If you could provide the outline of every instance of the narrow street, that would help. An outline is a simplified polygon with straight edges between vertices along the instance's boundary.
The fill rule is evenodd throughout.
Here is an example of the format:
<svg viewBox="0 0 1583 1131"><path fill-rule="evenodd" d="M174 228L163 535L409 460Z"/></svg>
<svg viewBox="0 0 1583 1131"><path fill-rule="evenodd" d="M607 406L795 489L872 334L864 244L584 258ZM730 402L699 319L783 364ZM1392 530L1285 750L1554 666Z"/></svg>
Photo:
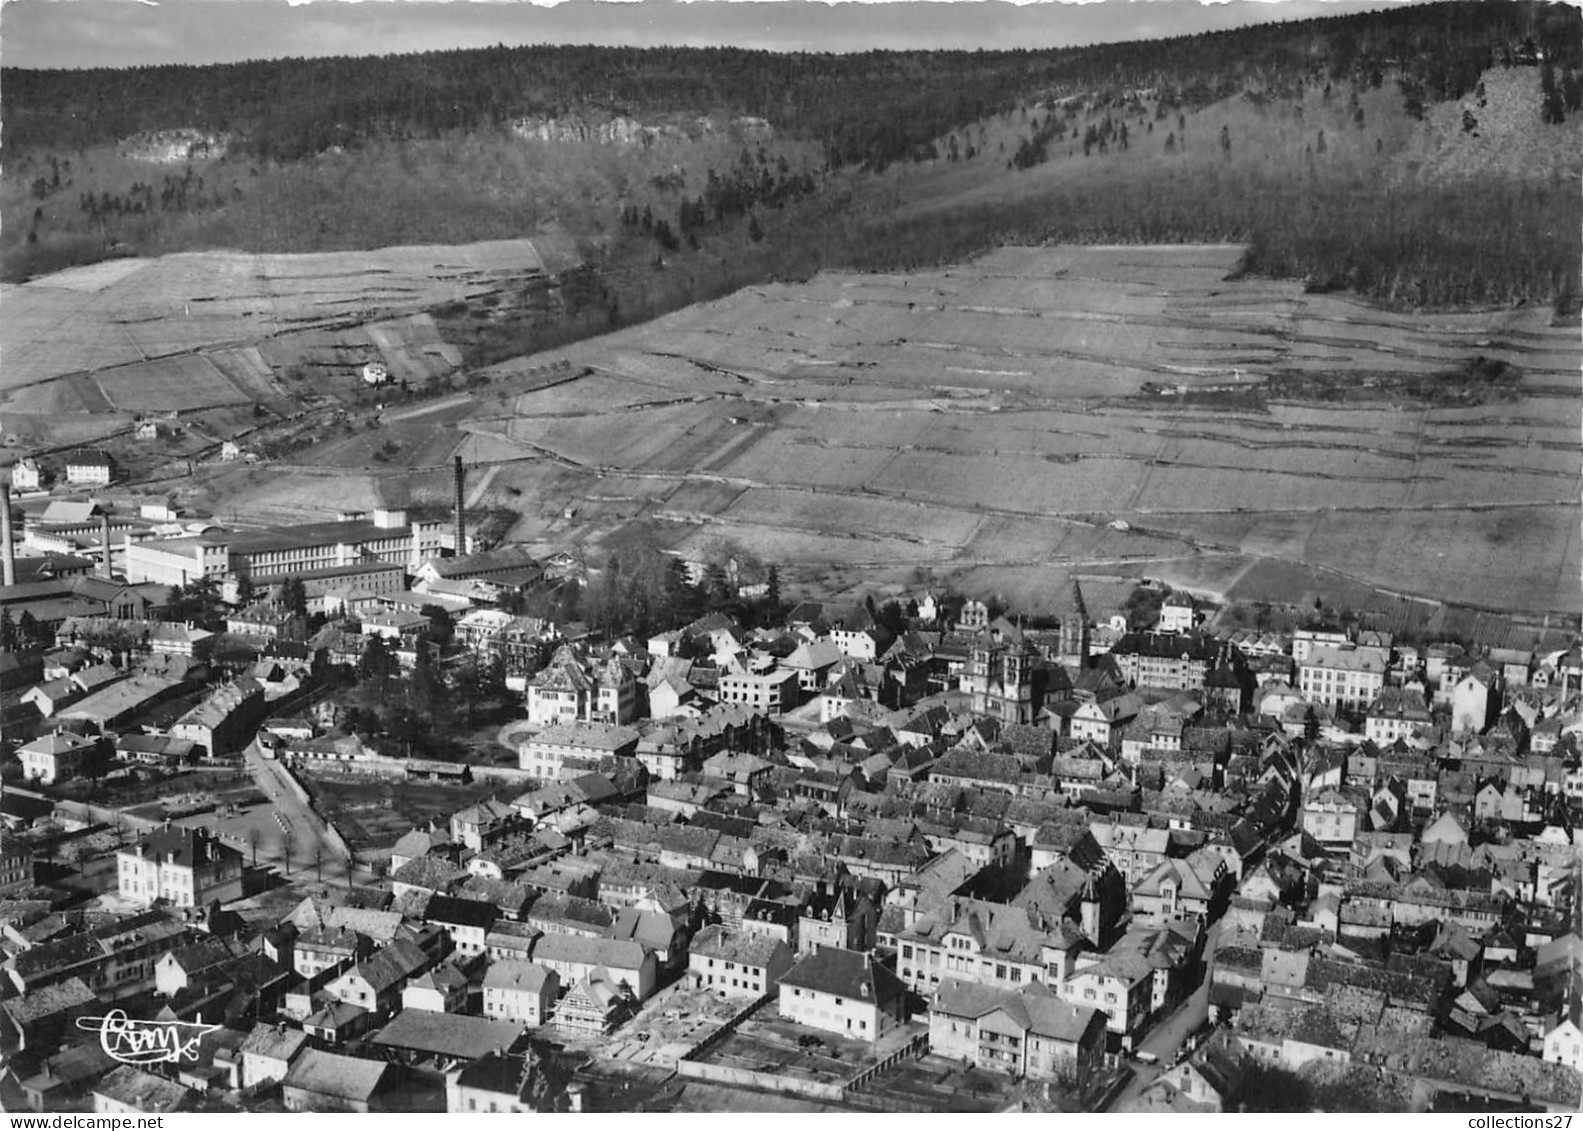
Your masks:
<svg viewBox="0 0 1583 1131"><path fill-rule="evenodd" d="M1150 1029L1141 1042L1138 1048L1159 1058L1156 1064L1133 1063L1135 1076L1116 1097L1107 1110L1122 1111L1175 1062L1186 1039L1207 1020L1209 990L1220 925L1218 921L1209 928L1205 944L1205 970L1202 982L1185 1001L1163 1020Z"/></svg>

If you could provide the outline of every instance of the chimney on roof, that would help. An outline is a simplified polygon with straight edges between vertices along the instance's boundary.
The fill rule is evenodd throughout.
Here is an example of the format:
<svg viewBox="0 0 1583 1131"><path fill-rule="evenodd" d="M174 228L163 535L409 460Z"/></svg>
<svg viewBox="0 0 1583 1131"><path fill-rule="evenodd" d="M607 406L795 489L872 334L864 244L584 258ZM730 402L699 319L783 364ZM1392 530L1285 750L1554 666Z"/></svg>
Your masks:
<svg viewBox="0 0 1583 1131"><path fill-rule="evenodd" d="M111 544L110 521L108 514L102 514L101 519L101 534L102 556L100 570L101 576L108 580L111 576Z"/></svg>
<svg viewBox="0 0 1583 1131"><path fill-rule="evenodd" d="M454 460L454 531L455 553L458 557L466 554L465 531L464 498L465 472L462 457L458 454Z"/></svg>

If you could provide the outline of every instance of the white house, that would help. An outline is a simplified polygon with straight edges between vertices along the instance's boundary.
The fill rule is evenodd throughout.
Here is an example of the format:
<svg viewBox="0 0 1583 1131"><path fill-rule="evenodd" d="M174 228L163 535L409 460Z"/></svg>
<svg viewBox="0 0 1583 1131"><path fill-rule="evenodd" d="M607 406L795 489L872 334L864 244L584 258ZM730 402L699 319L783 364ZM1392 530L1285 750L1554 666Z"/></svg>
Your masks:
<svg viewBox="0 0 1583 1131"><path fill-rule="evenodd" d="M76 485L90 485L107 486L111 482L114 472L114 462L108 453L101 449L86 449L71 453L67 458L67 478L69 483Z"/></svg>
<svg viewBox="0 0 1583 1131"><path fill-rule="evenodd" d="M203 907L216 900L225 903L242 897L243 854L218 840L206 830L169 826L147 833L132 846L117 852L119 894L123 899L145 907L161 899L174 906L190 908Z"/></svg>
<svg viewBox="0 0 1583 1131"><path fill-rule="evenodd" d="M11 475L11 486L16 490L29 491L41 489L44 484L44 473L38 462L30 457L25 457L13 467Z"/></svg>
<svg viewBox="0 0 1583 1131"><path fill-rule="evenodd" d="M860 1041L872 1042L904 1021L906 986L887 968L874 962L871 954L823 946L797 963L780 980L779 1013L783 1019Z"/></svg>
<svg viewBox="0 0 1583 1131"><path fill-rule="evenodd" d="M1449 695L1452 711L1452 727L1455 732L1483 732L1499 710L1498 677L1494 668L1481 661L1475 665L1452 686Z"/></svg>
<svg viewBox="0 0 1583 1131"><path fill-rule="evenodd" d="M482 1012L484 1016L498 1020L518 1022L530 1027L542 1026L549 1022L561 985L559 975L553 970L534 963L507 959L492 963L484 976Z"/></svg>
<svg viewBox="0 0 1583 1131"><path fill-rule="evenodd" d="M1307 701L1330 707L1360 708L1375 701L1384 685L1387 661L1376 649L1315 646L1299 664L1299 689Z"/></svg>
<svg viewBox="0 0 1583 1131"><path fill-rule="evenodd" d="M1583 1072L1583 996L1575 988L1568 993L1565 1008L1555 1019L1543 1036L1543 1060L1567 1065L1575 1071Z"/></svg>
<svg viewBox="0 0 1583 1131"><path fill-rule="evenodd" d="M715 992L725 997L754 998L774 990L779 980L792 967L793 955L788 943L769 934L749 933L733 930L724 925L714 925L705 928L694 937L689 948L689 974L694 986Z"/></svg>
<svg viewBox="0 0 1583 1131"><path fill-rule="evenodd" d="M84 763L95 756L96 741L63 731L40 737L18 749L17 755L21 765L24 779L45 784L55 784L76 777Z"/></svg>

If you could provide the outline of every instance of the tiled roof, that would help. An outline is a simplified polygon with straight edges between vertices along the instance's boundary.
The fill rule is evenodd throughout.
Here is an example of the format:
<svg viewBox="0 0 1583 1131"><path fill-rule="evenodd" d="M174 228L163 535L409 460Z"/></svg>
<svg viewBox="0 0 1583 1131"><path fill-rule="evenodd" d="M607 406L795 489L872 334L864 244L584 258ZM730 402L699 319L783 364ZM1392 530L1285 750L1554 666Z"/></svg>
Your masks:
<svg viewBox="0 0 1583 1131"><path fill-rule="evenodd" d="M295 1088L316 1094L339 1099L366 1102L382 1085L388 1066L387 1062L340 1055L310 1048L291 1066L282 1082L283 1088Z"/></svg>
<svg viewBox="0 0 1583 1131"><path fill-rule="evenodd" d="M870 954L821 945L814 953L807 955L782 977L780 984L851 999L870 999L882 1004L901 997L906 990L899 979L885 966L874 963Z"/></svg>

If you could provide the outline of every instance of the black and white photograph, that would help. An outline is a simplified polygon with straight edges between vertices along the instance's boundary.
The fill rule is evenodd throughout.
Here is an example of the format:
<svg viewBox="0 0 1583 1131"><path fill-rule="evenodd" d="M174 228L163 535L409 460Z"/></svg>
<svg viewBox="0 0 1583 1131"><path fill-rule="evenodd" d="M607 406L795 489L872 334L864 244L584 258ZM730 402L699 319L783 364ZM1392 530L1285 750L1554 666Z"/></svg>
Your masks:
<svg viewBox="0 0 1583 1131"><path fill-rule="evenodd" d="M3 0L0 41L0 1106L11 1127L189 1131L232 1116L294 1113L834 1116L887 1122L1000 1112L1138 1127L1186 1113L1431 1113L1447 1128L1568 1131L1583 1088L1583 7L1525 0Z"/></svg>

